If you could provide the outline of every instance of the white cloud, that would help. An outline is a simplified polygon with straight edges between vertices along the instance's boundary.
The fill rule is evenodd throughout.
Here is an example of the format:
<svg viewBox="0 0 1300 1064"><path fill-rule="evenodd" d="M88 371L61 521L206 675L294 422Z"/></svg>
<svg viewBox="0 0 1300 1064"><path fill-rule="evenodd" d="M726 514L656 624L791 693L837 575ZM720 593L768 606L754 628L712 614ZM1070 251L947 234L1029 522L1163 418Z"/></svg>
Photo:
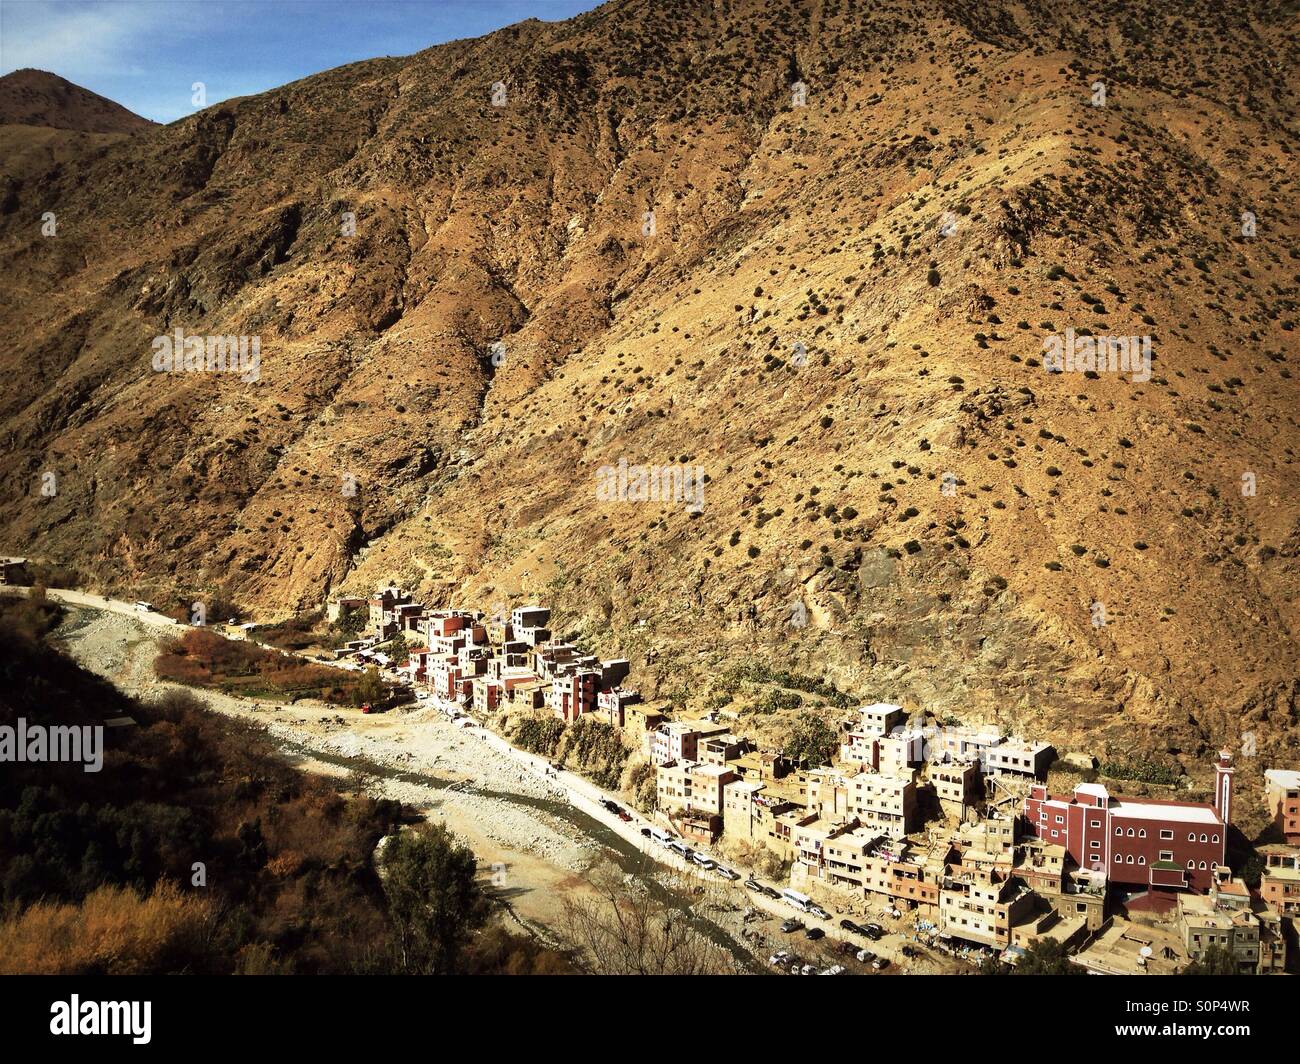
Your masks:
<svg viewBox="0 0 1300 1064"><path fill-rule="evenodd" d="M160 36L172 43L199 32L208 19L204 4L123 0L96 3L58 2L51 0L9 0L0 6L0 74L27 67L51 71L77 83L108 77L143 77L148 73L147 52L158 47Z"/></svg>

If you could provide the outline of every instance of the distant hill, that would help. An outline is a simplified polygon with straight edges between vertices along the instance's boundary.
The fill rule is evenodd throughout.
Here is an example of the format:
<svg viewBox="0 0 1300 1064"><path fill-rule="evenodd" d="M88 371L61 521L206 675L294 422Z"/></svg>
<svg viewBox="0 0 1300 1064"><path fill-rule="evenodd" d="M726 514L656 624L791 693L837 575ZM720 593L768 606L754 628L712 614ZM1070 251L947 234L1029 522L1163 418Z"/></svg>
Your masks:
<svg viewBox="0 0 1300 1064"><path fill-rule="evenodd" d="M156 123L135 114L115 102L48 72L27 68L0 77L0 124L17 124L92 133L132 133L153 127Z"/></svg>

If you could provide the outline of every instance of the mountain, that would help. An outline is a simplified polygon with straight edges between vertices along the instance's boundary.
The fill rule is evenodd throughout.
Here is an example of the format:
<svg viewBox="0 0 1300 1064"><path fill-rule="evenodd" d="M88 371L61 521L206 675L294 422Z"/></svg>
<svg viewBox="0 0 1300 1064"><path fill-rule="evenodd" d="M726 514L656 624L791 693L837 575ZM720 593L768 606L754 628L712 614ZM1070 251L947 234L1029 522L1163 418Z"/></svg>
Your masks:
<svg viewBox="0 0 1300 1064"><path fill-rule="evenodd" d="M634 680L648 693L727 699L707 665L750 661L826 679L843 690L1043 736L1117 760L1204 769L1219 744L1269 760L1295 756L1299 727L1300 522L1296 505L1297 28L1277 3L1017 3L730 0L662 8L648 0L617 0L564 23L523 22L485 37L343 67L142 132L11 193L0 218L0 264L10 284L0 334L9 383L0 402L4 550L78 564L98 586L135 596L220 589L269 616L397 578L431 599L483 606L544 598L595 648L634 656ZM257 374L154 372L154 340L176 332L258 338ZM598 470L619 465L702 468L703 508L598 499ZM1150 339L1151 372L1047 372L1045 341L1092 334ZM44 210L62 219L57 237L40 236Z"/></svg>
<svg viewBox="0 0 1300 1064"><path fill-rule="evenodd" d="M0 209L8 204L13 182L38 176L59 165L69 165L86 154L156 125L109 100L46 71L22 69L0 77Z"/></svg>
<svg viewBox="0 0 1300 1064"><path fill-rule="evenodd" d="M154 127L155 123L131 112L117 103L72 83L52 73L26 68L0 77L0 123L36 126L92 133L133 133Z"/></svg>

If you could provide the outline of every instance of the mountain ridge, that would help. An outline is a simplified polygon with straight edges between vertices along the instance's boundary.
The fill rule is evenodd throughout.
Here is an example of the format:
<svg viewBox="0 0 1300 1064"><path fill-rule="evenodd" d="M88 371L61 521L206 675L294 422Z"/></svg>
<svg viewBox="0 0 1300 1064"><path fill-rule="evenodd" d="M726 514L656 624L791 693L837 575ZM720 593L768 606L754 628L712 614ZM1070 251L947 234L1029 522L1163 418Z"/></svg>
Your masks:
<svg viewBox="0 0 1300 1064"><path fill-rule="evenodd" d="M1175 15L1141 5L715 3L667 12L621 0L564 23L528 23L396 59L369 60L209 109L110 146L85 167L18 190L0 223L0 257L17 297L0 322L9 368L25 367L0 405L6 548L78 563L107 588L220 588L269 614L313 606L328 592L402 579L426 596L479 605L545 596L599 648L658 658L634 677L647 691L708 690L698 663L712 655L770 657L843 686L1077 742L1190 761L1251 731L1262 756L1296 747L1300 527L1295 508L1295 32L1278 4L1192 5ZM176 329L261 336L261 381L151 372L149 339ZM1152 378L1045 373L1042 340L1067 331L1152 337ZM704 467L704 510L595 501L594 472L618 462ZM62 237L42 239L33 220L43 200L63 218ZM38 493L48 471L60 493Z"/></svg>

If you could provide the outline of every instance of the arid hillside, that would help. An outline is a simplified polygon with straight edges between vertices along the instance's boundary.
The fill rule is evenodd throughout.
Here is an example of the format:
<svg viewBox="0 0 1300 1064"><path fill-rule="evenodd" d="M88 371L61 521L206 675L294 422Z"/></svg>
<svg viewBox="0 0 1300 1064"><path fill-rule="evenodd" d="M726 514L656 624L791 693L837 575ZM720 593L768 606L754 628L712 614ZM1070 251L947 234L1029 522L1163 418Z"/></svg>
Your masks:
<svg viewBox="0 0 1300 1064"><path fill-rule="evenodd" d="M634 658L634 681L649 693L704 701L711 662L762 661L861 695L1045 735L1063 746L1205 767L1218 744L1251 753L1256 767L1295 757L1300 729L1300 489L1297 378L1297 24L1283 3L764 2L616 0L566 23L526 22L483 38L341 68L144 132L13 191L0 219L0 349L9 381L0 404L1 549L77 565L100 587L140 597L164 589L220 590L270 616L393 578L434 599L481 607L545 598L591 646ZM598 470L619 465L701 469L703 504L603 499ZM256 338L254 372L155 372L155 337ZM1150 364L1044 366L1047 339L1146 338ZM57 236L42 236L41 212L58 215Z"/></svg>
<svg viewBox="0 0 1300 1064"><path fill-rule="evenodd" d="M22 69L0 77L0 211L7 212L17 204L15 193L24 178L41 177L58 165L68 166L94 150L120 141L132 134L154 127L154 123L131 112L114 102L45 71Z"/></svg>

